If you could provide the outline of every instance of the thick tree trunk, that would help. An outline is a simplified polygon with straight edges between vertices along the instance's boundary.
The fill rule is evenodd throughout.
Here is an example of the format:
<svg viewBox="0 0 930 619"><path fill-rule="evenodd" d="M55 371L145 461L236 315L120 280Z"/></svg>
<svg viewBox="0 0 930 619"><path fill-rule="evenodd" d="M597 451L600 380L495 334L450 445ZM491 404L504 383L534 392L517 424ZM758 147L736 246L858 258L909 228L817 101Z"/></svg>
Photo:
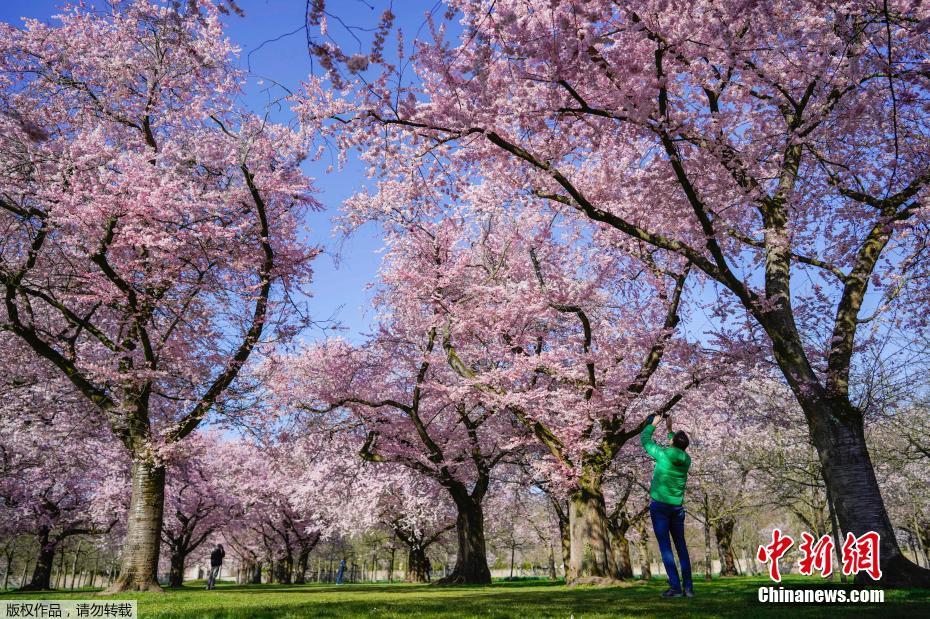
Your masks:
<svg viewBox="0 0 930 619"><path fill-rule="evenodd" d="M822 465L824 480L832 499L841 530L859 536L872 531L880 534L880 564L883 574L880 582L883 587L930 587L930 570L919 567L905 557L898 546L892 525L883 502L865 440L862 416L846 399L816 399L801 395L798 398L806 414L811 430L811 435ZM866 573L859 573L856 578L857 584L868 584L874 582Z"/></svg>
<svg viewBox="0 0 930 619"><path fill-rule="evenodd" d="M253 571L250 575L250 580L251 584L261 584L262 568L262 562L256 562L253 567Z"/></svg>
<svg viewBox="0 0 930 619"><path fill-rule="evenodd" d="M581 478L578 489L570 496L569 509L570 557L566 580L569 585L616 579L617 570L611 549L605 503L598 474L587 472Z"/></svg>
<svg viewBox="0 0 930 619"><path fill-rule="evenodd" d="M289 550L282 559L276 563L276 582L283 584L291 584L291 579L293 563L293 557Z"/></svg>
<svg viewBox="0 0 930 619"><path fill-rule="evenodd" d="M882 587L930 587L930 570L921 568L903 556L898 546L890 520L883 502L865 440L862 413L853 406L845 394L830 394L825 389L809 364L798 337L793 317L789 310L781 313L774 312L764 326L772 341L775 359L806 416L812 441L817 451L825 484L832 499L841 530L858 536L873 531L880 535L880 564L883 574ZM858 584L867 584L873 582L868 575L861 573L855 578ZM834 375L842 374L842 368L833 368ZM850 320L849 315L836 320Z"/></svg>
<svg viewBox="0 0 930 619"><path fill-rule="evenodd" d="M184 573L186 558L186 553L178 551L173 551L170 558L169 579L169 587L175 588L179 588L183 586Z"/></svg>
<svg viewBox="0 0 930 619"><path fill-rule="evenodd" d="M720 576L738 576L732 542L735 523L735 519L731 517L726 517L717 521L714 526L714 530L721 566Z"/></svg>
<svg viewBox="0 0 930 619"><path fill-rule="evenodd" d="M309 565L309 561L310 549L302 549L299 554L298 558L297 567L294 580L294 584L306 584L306 575Z"/></svg>
<svg viewBox="0 0 930 619"><path fill-rule="evenodd" d="M614 552L617 571L617 577L621 579L633 579L633 569L629 541L623 532L618 529L611 537L611 544Z"/></svg>
<svg viewBox="0 0 930 619"><path fill-rule="evenodd" d="M423 583L427 582L426 567L426 558L425 549L415 545L408 548L407 563L407 570L405 576L405 582Z"/></svg>
<svg viewBox="0 0 930 619"><path fill-rule="evenodd" d="M165 474L163 466L157 465L141 454L134 454L131 471L131 499L127 522L127 532L123 544L119 575L114 582L104 593L110 594L128 591L141 591L162 592L161 588L157 581L157 574L163 517Z"/></svg>
<svg viewBox="0 0 930 619"><path fill-rule="evenodd" d="M50 536L50 532L47 527L43 527L39 532L37 539L39 543L39 550L31 581L26 585L21 587L21 590L28 591L32 591L47 590L51 589L51 581L53 569L53 563L56 549L60 541L58 537Z"/></svg>
<svg viewBox="0 0 930 619"><path fill-rule="evenodd" d="M486 544L484 530L484 518L481 503L464 493L456 492L454 498L458 512L456 523L457 541L457 558L452 572L436 584L491 584L491 576L487 561Z"/></svg>

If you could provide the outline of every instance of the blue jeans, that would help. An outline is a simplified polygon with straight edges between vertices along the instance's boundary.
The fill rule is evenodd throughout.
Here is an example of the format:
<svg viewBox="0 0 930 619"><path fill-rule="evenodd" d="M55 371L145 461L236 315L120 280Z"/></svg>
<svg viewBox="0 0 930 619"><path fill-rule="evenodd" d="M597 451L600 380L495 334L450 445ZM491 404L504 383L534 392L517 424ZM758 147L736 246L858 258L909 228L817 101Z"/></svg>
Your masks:
<svg viewBox="0 0 930 619"><path fill-rule="evenodd" d="M208 589L214 589L216 580L221 570L221 566L211 566L206 587Z"/></svg>
<svg viewBox="0 0 930 619"><path fill-rule="evenodd" d="M692 590L692 577L690 561L686 545L684 530L685 511L683 506L678 506L652 500L650 504L650 514L654 530L668 577L670 587L673 591L682 592L682 587L670 541L673 540L678 554L684 586L684 590Z"/></svg>

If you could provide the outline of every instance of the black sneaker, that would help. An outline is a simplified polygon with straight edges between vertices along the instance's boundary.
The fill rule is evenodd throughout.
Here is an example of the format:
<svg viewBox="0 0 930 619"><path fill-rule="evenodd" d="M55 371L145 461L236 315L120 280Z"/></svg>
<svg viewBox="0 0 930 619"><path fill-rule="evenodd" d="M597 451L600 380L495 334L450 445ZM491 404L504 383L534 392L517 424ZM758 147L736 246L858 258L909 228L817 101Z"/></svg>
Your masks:
<svg viewBox="0 0 930 619"><path fill-rule="evenodd" d="M672 589L668 589L661 594L661 597L666 598L683 597L683 593L681 591L677 591Z"/></svg>
<svg viewBox="0 0 930 619"><path fill-rule="evenodd" d="M687 597L692 598L694 597L694 593L693 590L689 589L686 589L684 592L684 596Z"/></svg>

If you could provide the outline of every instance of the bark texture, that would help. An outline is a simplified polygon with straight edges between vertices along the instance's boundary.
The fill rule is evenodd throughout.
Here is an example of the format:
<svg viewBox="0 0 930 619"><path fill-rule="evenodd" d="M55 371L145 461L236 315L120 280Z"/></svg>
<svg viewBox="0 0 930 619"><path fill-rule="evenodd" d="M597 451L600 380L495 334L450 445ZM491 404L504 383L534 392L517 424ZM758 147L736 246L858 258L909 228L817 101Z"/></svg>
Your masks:
<svg viewBox="0 0 930 619"><path fill-rule="evenodd" d="M183 586L184 570L185 569L186 555L179 553L173 553L170 558L169 581L168 586L172 588L179 588Z"/></svg>
<svg viewBox="0 0 930 619"><path fill-rule="evenodd" d="M426 571L426 554L424 549L417 546L408 548L407 569L405 577L406 582L423 583L428 582Z"/></svg>
<svg viewBox="0 0 930 619"><path fill-rule="evenodd" d="M55 552L59 543L59 539L50 535L50 531L48 527L42 527L37 536L37 540L39 544L39 550L31 579L29 583L20 588L24 591L34 591L47 590L51 589L51 581Z"/></svg>
<svg viewBox="0 0 930 619"><path fill-rule="evenodd" d="M610 536L604 499L598 479L583 479L569 500L570 559L566 579L568 584L581 584L587 582L599 582L603 579L610 580L616 578L617 570L610 543Z"/></svg>
<svg viewBox="0 0 930 619"><path fill-rule="evenodd" d="M718 520L714 525L714 531L717 544L718 554L721 564L720 576L737 576L738 574L733 547L733 534L735 526L735 519L731 517L725 517Z"/></svg>
<svg viewBox="0 0 930 619"><path fill-rule="evenodd" d="M156 575L160 548L164 501L165 472L164 467L153 463L146 457L137 454L133 459L131 471L131 498L129 511L127 515L127 532L123 545L119 575L113 583L104 593L110 594L128 591L142 591L163 592Z"/></svg>
<svg viewBox="0 0 930 619"><path fill-rule="evenodd" d="M802 403L811 427L811 435L822 465L824 480L833 503L840 530L859 536L873 530L880 535L880 563L883 573L881 585L887 587L930 587L930 570L918 566L906 558L901 551L883 501L866 444L862 416L844 397L833 400L812 398ZM854 581L858 584L869 584L874 582L867 574L859 573Z"/></svg>
<svg viewBox="0 0 930 619"><path fill-rule="evenodd" d="M456 523L457 545L457 556L455 566L450 575L438 581L438 584L491 584L491 576L487 561L486 544L484 530L484 518L482 506L480 500L476 500L467 494L456 493L455 500L458 512Z"/></svg>

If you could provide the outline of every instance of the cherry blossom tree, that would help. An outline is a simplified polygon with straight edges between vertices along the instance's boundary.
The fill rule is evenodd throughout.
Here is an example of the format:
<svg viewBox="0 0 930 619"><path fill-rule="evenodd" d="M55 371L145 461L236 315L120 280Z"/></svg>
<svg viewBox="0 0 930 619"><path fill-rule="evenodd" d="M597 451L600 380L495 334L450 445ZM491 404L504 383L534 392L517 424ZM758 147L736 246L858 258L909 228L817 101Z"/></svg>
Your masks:
<svg viewBox="0 0 930 619"><path fill-rule="evenodd" d="M301 464L301 474L294 479L294 504L314 510L324 535L331 537L352 537L381 530L400 543L406 554L406 580L413 582L428 582L426 564L428 549L456 527L456 510L448 494L434 479L407 468L365 460L358 455L362 444L350 434L341 433L335 436L329 435L323 442L318 435L301 445L297 459Z"/></svg>
<svg viewBox="0 0 930 619"><path fill-rule="evenodd" d="M628 263L608 247L574 249L574 239L560 243L551 231L535 229L522 215L511 222L500 216L486 224L460 260L465 265L485 267L461 271L454 286L443 288L441 302L449 318L443 344L451 366L488 400L515 416L548 452L551 475L572 488L567 492L570 557L567 574L568 582L615 577L617 569L611 548L602 478L623 446L643 429L647 412L668 413L701 379L690 366L687 345L671 340L677 321L686 272L666 276L655 264L653 277L628 278ZM653 388L651 380L658 372L661 388ZM661 364L667 353L675 360Z"/></svg>
<svg viewBox="0 0 930 619"><path fill-rule="evenodd" d="M760 424L752 425L732 414L727 408L743 409L751 403L744 398L740 401L722 402L716 414L709 414L703 417L699 429L691 429L692 445L689 449L700 456L693 459L689 476L691 513L704 527L706 567L705 574L710 575L711 539L712 533L721 565L720 576L738 576L734 543L734 532L741 517L751 508L760 507L762 503L757 478L756 458L759 454L759 444L770 429Z"/></svg>
<svg viewBox="0 0 930 619"><path fill-rule="evenodd" d="M441 324L442 343L448 364L477 398L513 417L546 453L538 462L540 472L554 483L569 486L564 522L569 551L568 580L615 578L616 572L601 481L620 449L644 428L646 413L671 411L702 379L688 343L673 338L688 268L671 272L646 254L635 261L624 254L629 248L603 243L594 230L561 225L559 217L543 217L515 206L512 213L483 216L483 203L462 204L456 213L437 222L430 221L437 208L422 200L405 212L380 215L394 234L386 279L399 288L393 294L431 304ZM378 212L366 196L353 199L354 210ZM593 243L579 241L589 232L596 236ZM647 263L637 276L633 267Z"/></svg>
<svg viewBox="0 0 930 619"><path fill-rule="evenodd" d="M455 386L441 381L449 375L442 352L436 344L437 328L420 324L427 330L393 331L384 329L380 337L356 349L341 341L329 341L308 349L297 359L287 363L297 380L283 385L283 389L296 396L312 415L333 414L332 423L347 426L358 433L359 455L370 462L403 467L436 481L452 499L457 509L456 521L458 552L455 568L450 576L452 582L484 584L491 582L486 556L482 502L489 486L493 468L507 452L494 430L493 411L483 408L479 402L447 397Z"/></svg>
<svg viewBox="0 0 930 619"><path fill-rule="evenodd" d="M859 385L849 382L859 352L893 309L914 328L925 328L927 191L930 176L927 117L928 8L922 3L900 0L835 3L726 1L552 2L544 8L516 1L450 0L445 17L461 22L457 41L447 26L428 16L430 39L418 41L410 57L391 62L382 58L383 32L364 62L344 62L335 44L315 46L315 53L328 57L331 83L346 87L345 98L323 90L326 80L310 79L299 109L312 131L328 118L342 148L358 146L379 182L373 206L384 211L432 192L493 196L499 205L531 198L597 223L602 230L688 260L702 275L702 285L716 292L723 343L749 339L767 348L805 415L841 527L856 534L880 533L883 586L930 585L930 572L918 569L900 553L867 449L861 409L853 404Z"/></svg>
<svg viewBox="0 0 930 619"><path fill-rule="evenodd" d="M304 149L294 131L242 110L236 101L243 75L233 67L235 49L223 36L218 7L210 0L166 5L134 0L92 9L82 4L65 7L54 25L28 19L22 28L0 25L0 228L0 275L5 293L0 325L60 372L102 415L131 458L131 502L119 578L111 590L160 590L155 578L163 518L165 471L158 450L189 435L213 408L224 404L227 391L259 342L291 332L286 292L306 280L314 250L297 241L298 220L313 205L310 182L299 169Z"/></svg>
<svg viewBox="0 0 930 619"><path fill-rule="evenodd" d="M111 533L126 509L124 499L127 488L125 455L110 441L95 409L46 363L41 363L7 334L0 336L0 484L0 536L6 539L25 534L34 534L38 550L30 582L20 587L26 590L46 590L52 588L51 575L56 554L67 539L79 536L98 536Z"/></svg>
<svg viewBox="0 0 930 619"><path fill-rule="evenodd" d="M518 551L522 562L538 547L541 541L550 564L550 576L554 578L555 562L552 546L554 527L552 513L545 495L532 486L523 483L522 475L507 475L503 483L496 485L487 500L488 514L487 522L489 542L495 551L497 565L504 563L509 565L509 579L516 577L517 555Z"/></svg>
<svg viewBox="0 0 930 619"><path fill-rule="evenodd" d="M241 507L230 487L240 480L227 474L241 453L234 443L224 441L215 433L197 432L171 450L166 456L165 520L161 534L164 549L169 559L169 587L182 587L187 558L195 552L208 540L230 524L238 517Z"/></svg>
<svg viewBox="0 0 930 619"><path fill-rule="evenodd" d="M647 519L650 499L649 494L649 483L653 465L643 452L638 451L634 454L624 454L615 460L615 466L606 472L604 482L608 504L607 519L611 546L616 562L617 577L621 579L633 579L633 564L628 535L635 530L636 526Z"/></svg>
<svg viewBox="0 0 930 619"><path fill-rule="evenodd" d="M245 441L227 441L222 448L229 451L226 458L224 490L238 510L236 520L220 532L245 565L261 574L261 563L268 565L269 581L289 584L293 582L302 583L309 565L309 555L320 540L325 521L318 506L309 504L301 499L298 491L307 478L304 474L305 469L313 464L303 460L300 454L306 454L291 443L252 443ZM330 497L335 509L337 497Z"/></svg>
<svg viewBox="0 0 930 619"><path fill-rule="evenodd" d="M447 253L446 241L455 237L455 226L442 222L437 230L420 237L389 233L390 255L382 273L380 290L375 301L381 319L370 339L357 347L336 338L307 347L295 358L276 358L269 366L281 369L270 381L286 408L295 412L317 431L353 433L361 457L371 462L404 467L441 485L457 508L457 559L447 582L489 584L482 502L488 491L494 467L521 442L512 424L497 402L488 402L449 367L444 345L446 318L438 306L437 291L446 286L455 286L465 264Z"/></svg>

